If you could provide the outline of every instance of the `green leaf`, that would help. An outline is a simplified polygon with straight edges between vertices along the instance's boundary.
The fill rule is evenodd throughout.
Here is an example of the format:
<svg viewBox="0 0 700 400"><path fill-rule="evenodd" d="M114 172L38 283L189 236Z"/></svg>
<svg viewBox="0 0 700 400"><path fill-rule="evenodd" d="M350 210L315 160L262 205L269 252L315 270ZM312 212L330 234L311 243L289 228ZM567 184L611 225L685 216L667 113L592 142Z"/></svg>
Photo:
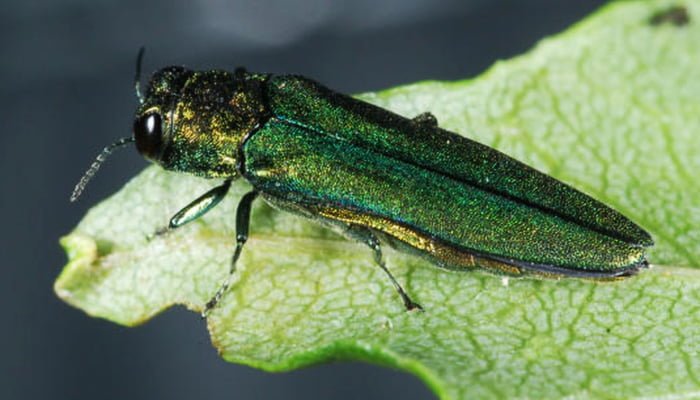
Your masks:
<svg viewBox="0 0 700 400"><path fill-rule="evenodd" d="M668 395L682 399L700 395L700 186L696 181L700 167L700 23L700 1L685 1L691 19L688 25L649 24L651 16L675 3L655 1L613 3L566 32L546 40L524 56L498 63L478 79L453 83L426 82L360 97L410 117L430 109L444 127L491 145L593 195L647 228L658 243L649 254L654 268L624 281L602 283L582 280L503 279L483 272L463 273L439 269L419 258L387 250L388 266L427 312L406 313L393 289L364 246L345 240L302 218L276 211L261 203L254 207L250 241L245 249L232 287L207 322L214 343L225 359L276 372L332 359L362 359L416 373L442 398L508 397L549 398L645 398ZM93 315L131 326L142 322L175 303L198 311L225 279L233 248L235 205L248 185L239 181L222 204L203 218L163 238L147 241L146 237L164 224L173 213L216 183L148 168L107 201L93 208L73 232L61 240L70 260L55 284L59 297Z"/></svg>

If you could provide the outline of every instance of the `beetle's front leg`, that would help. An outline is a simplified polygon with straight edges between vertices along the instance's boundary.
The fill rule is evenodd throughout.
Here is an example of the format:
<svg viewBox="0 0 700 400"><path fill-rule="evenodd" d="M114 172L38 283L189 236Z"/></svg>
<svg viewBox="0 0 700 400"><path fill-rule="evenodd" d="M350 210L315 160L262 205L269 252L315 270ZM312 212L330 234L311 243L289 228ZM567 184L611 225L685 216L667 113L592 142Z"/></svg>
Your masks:
<svg viewBox="0 0 700 400"><path fill-rule="evenodd" d="M240 256L242 249L248 238L251 210L253 201L257 198L259 192L251 191L243 196L238 205L236 213L236 247L232 257L228 275L225 281L219 288L213 297L206 303L205 308L202 313L202 318L206 318L211 310L216 306L230 285L231 279L236 270L236 264Z"/></svg>
<svg viewBox="0 0 700 400"><path fill-rule="evenodd" d="M163 235L196 219L202 216L215 207L225 196L228 193L232 180L228 178L222 185L215 187L193 201L175 214L170 220L167 226L156 231L153 235L149 236L149 240L156 236Z"/></svg>

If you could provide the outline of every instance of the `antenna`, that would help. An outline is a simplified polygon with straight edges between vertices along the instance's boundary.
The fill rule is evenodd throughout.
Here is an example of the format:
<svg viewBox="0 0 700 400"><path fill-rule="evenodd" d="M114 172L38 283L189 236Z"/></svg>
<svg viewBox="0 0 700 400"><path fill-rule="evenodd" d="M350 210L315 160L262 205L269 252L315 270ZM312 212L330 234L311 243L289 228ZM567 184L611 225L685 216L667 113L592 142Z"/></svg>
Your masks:
<svg viewBox="0 0 700 400"><path fill-rule="evenodd" d="M71 195L70 200L71 202L75 202L80 196L86 186L99 169L101 165L114 150L127 144L135 142L135 138L131 137L124 137L105 147L81 178L80 180L76 185Z"/></svg>
<svg viewBox="0 0 700 400"><path fill-rule="evenodd" d="M143 57L145 52L145 48L143 45L139 50L137 57L136 63L136 67L134 83L135 91L137 97L140 104L144 104L144 97L141 91L140 83L141 79L141 72Z"/></svg>

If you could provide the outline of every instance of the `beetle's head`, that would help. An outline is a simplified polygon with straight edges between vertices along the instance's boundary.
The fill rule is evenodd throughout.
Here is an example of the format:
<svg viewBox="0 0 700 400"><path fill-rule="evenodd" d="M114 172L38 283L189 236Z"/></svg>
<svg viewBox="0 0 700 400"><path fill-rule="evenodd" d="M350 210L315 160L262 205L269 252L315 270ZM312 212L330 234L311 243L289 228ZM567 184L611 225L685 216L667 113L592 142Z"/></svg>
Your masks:
<svg viewBox="0 0 700 400"><path fill-rule="evenodd" d="M261 92L262 88L260 79L241 71L234 73L223 71L194 72L180 67L167 67L154 74L142 102L135 115L133 131L137 149L143 156L170 170L186 172L205 177L231 177L237 174L236 159L239 146L245 135L257 127L265 113Z"/></svg>
<svg viewBox="0 0 700 400"><path fill-rule="evenodd" d="M137 62L136 93L140 103L133 122L133 137L121 139L105 148L77 185L70 199L76 200L88 182L108 155L116 148L134 141L137 149L143 156L169 170L191 173L203 177L222 177L231 178L237 175L237 156L239 147L246 135L257 127L267 117L262 93L265 75L249 74L242 70L234 72L218 71L195 72L181 67L167 67L158 71L152 76L145 94L141 93L139 81L141 59L143 54L141 50Z"/></svg>
<svg viewBox="0 0 700 400"><path fill-rule="evenodd" d="M181 67L167 67L156 72L150 80L145 96L141 94L137 85L137 96L140 102L133 123L133 137L136 143L136 147L139 153L148 159L156 162L160 161L172 135L175 126L174 121L177 103L188 80L194 72Z"/></svg>

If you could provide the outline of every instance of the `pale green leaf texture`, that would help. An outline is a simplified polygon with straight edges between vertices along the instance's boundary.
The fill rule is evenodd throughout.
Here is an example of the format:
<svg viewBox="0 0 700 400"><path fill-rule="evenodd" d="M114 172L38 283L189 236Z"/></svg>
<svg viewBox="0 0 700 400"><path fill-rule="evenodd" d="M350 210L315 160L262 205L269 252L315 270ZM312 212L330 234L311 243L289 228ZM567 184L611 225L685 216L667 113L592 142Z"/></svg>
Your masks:
<svg viewBox="0 0 700 400"><path fill-rule="evenodd" d="M426 82L361 97L410 117L428 110L436 115L442 126L493 146L587 192L614 207L650 231L657 243L650 253L653 268L625 281L604 283L580 280L503 279L486 273L445 271L415 257L387 250L389 267L427 312L408 313L365 246L348 241L302 218L279 212L260 202L254 209L250 238L232 288L207 322L214 343L225 359L277 372L331 359L359 359L396 367L419 375L442 398L508 397L515 398L643 398L671 395L675 398L700 397L700 184L700 23L700 1L685 1L691 20L686 26L648 24L651 15L676 3L661 1L613 3L563 34L543 41L527 55L499 63L478 79L454 83ZM162 239L145 240L176 211L216 183L150 168L128 183L120 192L91 210L74 232L61 240L71 259L56 283L56 292L66 301L94 315L127 325L139 324L175 303L198 311L224 280L234 245L234 209L247 184L239 182L221 206L199 220Z"/></svg>

